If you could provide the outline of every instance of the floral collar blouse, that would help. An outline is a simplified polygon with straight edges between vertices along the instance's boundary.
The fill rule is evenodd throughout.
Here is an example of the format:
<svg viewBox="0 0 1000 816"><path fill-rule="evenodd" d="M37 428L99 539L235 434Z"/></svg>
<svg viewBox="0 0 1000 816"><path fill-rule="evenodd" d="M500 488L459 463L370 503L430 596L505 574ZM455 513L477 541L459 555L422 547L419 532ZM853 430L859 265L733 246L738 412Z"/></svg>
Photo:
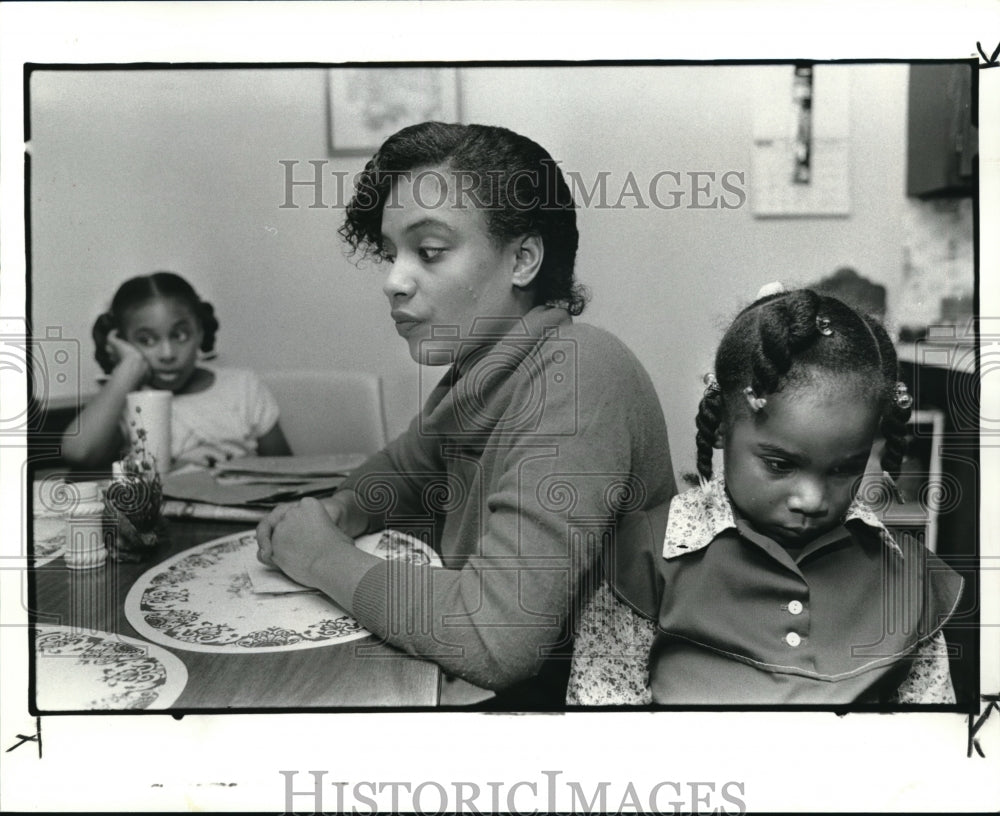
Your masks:
<svg viewBox="0 0 1000 816"><path fill-rule="evenodd" d="M839 704L861 702L949 702L953 700L941 627L954 612L961 593L962 579L911 536L895 541L871 508L855 500L839 526L792 552L752 528L735 514L720 475L705 492L698 487L675 496L667 507L622 522L604 572L611 592L596 597L608 608L584 610L574 660L569 702L608 704L646 702L669 705L730 705ZM638 689L635 677L615 680L614 646L600 644L602 621L616 621L618 644L627 630L635 652L641 625L622 626L623 612L651 621L648 660L617 662L633 676L642 665L647 699L616 699L614 687Z"/></svg>

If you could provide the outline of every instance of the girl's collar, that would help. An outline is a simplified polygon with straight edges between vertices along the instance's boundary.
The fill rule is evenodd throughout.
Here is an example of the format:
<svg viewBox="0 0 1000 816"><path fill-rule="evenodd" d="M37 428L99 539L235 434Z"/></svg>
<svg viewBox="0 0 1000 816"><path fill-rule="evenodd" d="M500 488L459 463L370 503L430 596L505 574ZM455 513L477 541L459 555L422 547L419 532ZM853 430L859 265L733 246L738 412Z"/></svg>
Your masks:
<svg viewBox="0 0 1000 816"><path fill-rule="evenodd" d="M722 532L736 528L737 517L727 493L723 474L718 472L706 486L693 488L676 495L671 502L663 549L663 557L668 559L691 553L704 548ZM879 532L881 540L886 547L902 557L902 551L873 509L856 496L841 522L857 521Z"/></svg>

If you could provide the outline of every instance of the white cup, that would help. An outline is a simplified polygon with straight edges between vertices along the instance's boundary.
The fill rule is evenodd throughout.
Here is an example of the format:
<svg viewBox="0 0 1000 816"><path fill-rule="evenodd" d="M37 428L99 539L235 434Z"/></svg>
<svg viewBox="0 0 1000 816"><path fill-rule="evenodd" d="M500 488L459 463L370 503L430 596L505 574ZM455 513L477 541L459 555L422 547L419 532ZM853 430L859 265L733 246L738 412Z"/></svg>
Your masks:
<svg viewBox="0 0 1000 816"><path fill-rule="evenodd" d="M67 523L67 532L64 552L65 564L72 569L87 569L99 566L105 562L108 554L104 541L104 528L101 514L87 517L71 517Z"/></svg>
<svg viewBox="0 0 1000 816"><path fill-rule="evenodd" d="M134 454L144 450L146 455L154 458L157 471L163 475L171 469L171 409L172 393L164 390L144 390L129 393L126 398L125 414L130 446ZM140 437L141 430L145 430L145 440Z"/></svg>

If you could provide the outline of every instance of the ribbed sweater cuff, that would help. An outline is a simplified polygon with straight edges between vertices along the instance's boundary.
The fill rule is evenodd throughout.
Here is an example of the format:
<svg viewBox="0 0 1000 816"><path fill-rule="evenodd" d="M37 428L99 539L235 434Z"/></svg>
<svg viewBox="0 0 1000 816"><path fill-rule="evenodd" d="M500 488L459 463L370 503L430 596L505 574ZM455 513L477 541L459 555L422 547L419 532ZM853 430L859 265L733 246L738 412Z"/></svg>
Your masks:
<svg viewBox="0 0 1000 816"><path fill-rule="evenodd" d="M367 571L358 584L352 598L352 614L368 630L381 635L386 631L386 619L387 615L386 600L388 596L388 577L385 562L373 566Z"/></svg>

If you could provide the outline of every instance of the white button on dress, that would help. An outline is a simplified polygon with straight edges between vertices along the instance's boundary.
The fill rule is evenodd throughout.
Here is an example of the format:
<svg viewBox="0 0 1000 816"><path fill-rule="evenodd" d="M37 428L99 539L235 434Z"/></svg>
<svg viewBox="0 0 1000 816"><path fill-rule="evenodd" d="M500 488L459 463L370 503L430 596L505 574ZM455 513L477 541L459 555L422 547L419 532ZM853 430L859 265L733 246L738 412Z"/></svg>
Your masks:
<svg viewBox="0 0 1000 816"><path fill-rule="evenodd" d="M788 611L793 615L799 615L803 610L803 604L797 600L792 600L788 605Z"/></svg>
<svg viewBox="0 0 1000 816"><path fill-rule="evenodd" d="M786 635L785 640L788 645L792 647L796 647L800 645L801 641L800 635L794 632L790 632Z"/></svg>

